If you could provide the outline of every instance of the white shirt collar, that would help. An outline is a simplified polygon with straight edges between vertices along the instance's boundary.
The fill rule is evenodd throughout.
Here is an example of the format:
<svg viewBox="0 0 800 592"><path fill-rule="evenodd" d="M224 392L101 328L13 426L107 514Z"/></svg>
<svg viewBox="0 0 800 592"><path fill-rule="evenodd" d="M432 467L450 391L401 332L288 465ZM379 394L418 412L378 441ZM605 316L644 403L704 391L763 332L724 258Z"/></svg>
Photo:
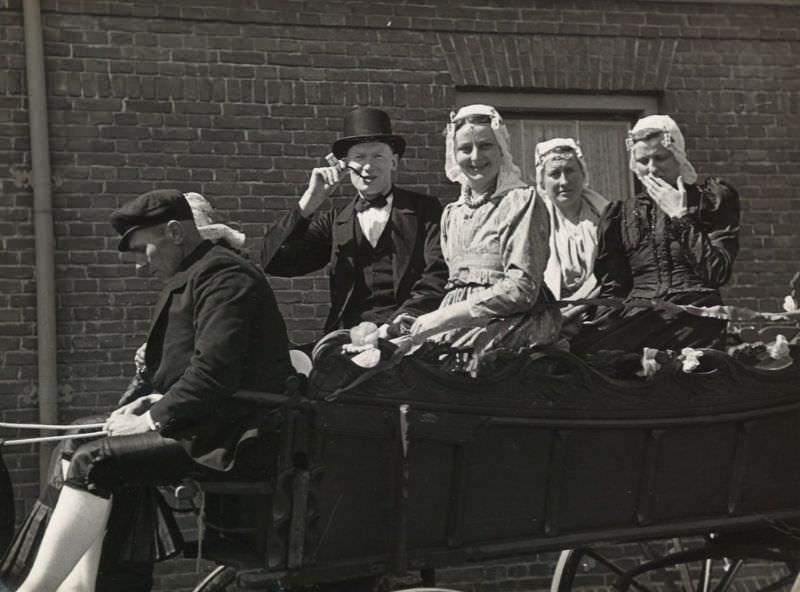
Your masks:
<svg viewBox="0 0 800 592"><path fill-rule="evenodd" d="M373 247L375 247L390 218L393 201L393 195L389 194L386 199L386 204L381 207L372 207L360 212L356 212L356 216L363 233Z"/></svg>

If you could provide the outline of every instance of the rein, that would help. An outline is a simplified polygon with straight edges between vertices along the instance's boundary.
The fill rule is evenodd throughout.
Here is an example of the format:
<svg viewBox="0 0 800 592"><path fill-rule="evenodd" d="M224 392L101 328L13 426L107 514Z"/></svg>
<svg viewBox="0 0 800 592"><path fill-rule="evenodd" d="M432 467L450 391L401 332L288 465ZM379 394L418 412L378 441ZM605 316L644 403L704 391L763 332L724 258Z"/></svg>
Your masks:
<svg viewBox="0 0 800 592"><path fill-rule="evenodd" d="M96 430L91 432L83 432L50 436L41 436L37 437L13 439L9 440L0 438L0 446L7 445L20 445L44 442L59 441L81 438L89 438L102 436L106 436L110 433L103 429L106 423L79 424L63 425L24 423L0 422L0 428L27 429L59 431L90 429Z"/></svg>

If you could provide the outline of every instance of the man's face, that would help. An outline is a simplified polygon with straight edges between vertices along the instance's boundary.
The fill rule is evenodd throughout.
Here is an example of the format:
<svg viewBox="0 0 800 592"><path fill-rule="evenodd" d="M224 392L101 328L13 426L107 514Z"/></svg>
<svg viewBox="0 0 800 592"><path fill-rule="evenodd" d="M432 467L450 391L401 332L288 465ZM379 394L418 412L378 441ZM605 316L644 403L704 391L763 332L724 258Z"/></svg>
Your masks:
<svg viewBox="0 0 800 592"><path fill-rule="evenodd" d="M392 185L392 173L398 168L398 156L392 150L388 144L381 142L367 142L354 145L349 148L346 159L350 162L352 167L360 171L360 175L351 169L350 176L351 182L361 196L367 199L388 193Z"/></svg>
<svg viewBox="0 0 800 592"><path fill-rule="evenodd" d="M654 137L635 143L632 150L632 156L634 163L634 172L640 178L652 175L661 179L674 186L677 184L677 179L680 174L680 165L671 151L662 145L662 136L658 135Z"/></svg>
<svg viewBox="0 0 800 592"><path fill-rule="evenodd" d="M145 269L163 281L168 280L176 273L183 259L183 252L173 233L171 233L167 223L135 230L129 237L129 250L136 255L136 269Z"/></svg>

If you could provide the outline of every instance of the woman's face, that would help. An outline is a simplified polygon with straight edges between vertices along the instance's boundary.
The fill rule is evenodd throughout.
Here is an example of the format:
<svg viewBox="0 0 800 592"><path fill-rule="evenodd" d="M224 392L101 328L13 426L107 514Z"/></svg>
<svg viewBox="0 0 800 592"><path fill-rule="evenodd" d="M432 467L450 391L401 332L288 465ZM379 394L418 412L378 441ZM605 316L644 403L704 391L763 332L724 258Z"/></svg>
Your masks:
<svg viewBox="0 0 800 592"><path fill-rule="evenodd" d="M662 136L659 135L645 140L636 142L633 146L632 153L635 173L640 179L648 175L652 175L661 179L674 186L677 184L677 179L680 174L680 165L672 152L661 143Z"/></svg>
<svg viewBox="0 0 800 592"><path fill-rule="evenodd" d="M489 124L472 124L466 123L456 131L454 140L456 161L473 191L480 193L487 191L495 182L502 162L502 151Z"/></svg>
<svg viewBox="0 0 800 592"><path fill-rule="evenodd" d="M555 204L561 206L574 203L580 199L585 182L585 175L576 157L572 154L566 158L562 156L555 156L545 162L542 179L545 193Z"/></svg>

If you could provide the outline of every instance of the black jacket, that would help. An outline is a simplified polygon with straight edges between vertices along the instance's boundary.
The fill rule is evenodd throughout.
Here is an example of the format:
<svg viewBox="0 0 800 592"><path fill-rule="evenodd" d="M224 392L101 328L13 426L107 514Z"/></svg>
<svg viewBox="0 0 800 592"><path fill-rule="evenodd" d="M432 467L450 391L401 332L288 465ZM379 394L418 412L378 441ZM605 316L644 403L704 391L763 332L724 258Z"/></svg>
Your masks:
<svg viewBox="0 0 800 592"><path fill-rule="evenodd" d="M355 287L356 277L356 219L353 201L338 212L330 211L315 215L311 220L301 217L299 208L295 206L265 232L262 248L262 266L267 273L282 277L300 276L328 266L331 306L324 328L326 333L343 327L342 316ZM396 300L401 303L392 316L405 312L416 316L436 309L442 297L448 273L441 254L440 233L441 206L436 198L394 187L390 221L394 250L394 285Z"/></svg>
<svg viewBox="0 0 800 592"><path fill-rule="evenodd" d="M288 341L285 325L270 287L262 272L230 249L205 241L187 257L180 269L164 286L154 313L154 321L148 337L145 362L147 383L165 396L150 409L152 419L160 424L162 435L184 441L189 453L197 462L216 469L228 469L238 442L255 432L261 418L254 403L233 398L232 394L239 390L284 392L286 378L293 373L288 352Z"/></svg>

